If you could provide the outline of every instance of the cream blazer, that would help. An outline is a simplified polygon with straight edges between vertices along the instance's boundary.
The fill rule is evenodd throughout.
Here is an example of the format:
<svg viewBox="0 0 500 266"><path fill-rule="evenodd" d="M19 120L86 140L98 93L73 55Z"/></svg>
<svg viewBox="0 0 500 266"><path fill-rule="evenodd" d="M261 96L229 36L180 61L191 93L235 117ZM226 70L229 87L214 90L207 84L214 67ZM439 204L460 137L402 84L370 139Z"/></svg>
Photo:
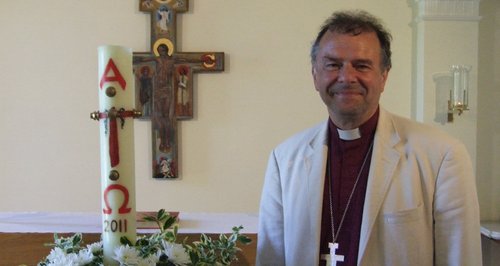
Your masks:
<svg viewBox="0 0 500 266"><path fill-rule="evenodd" d="M438 129L394 115L381 108L375 135L361 228L358 265L420 265L482 265L480 234L479 211L474 174L469 156L463 144ZM257 265L294 265L301 266L318 265L323 189L328 148L327 143L328 122L324 123L291 137L272 151L266 172L260 207L257 255Z"/></svg>

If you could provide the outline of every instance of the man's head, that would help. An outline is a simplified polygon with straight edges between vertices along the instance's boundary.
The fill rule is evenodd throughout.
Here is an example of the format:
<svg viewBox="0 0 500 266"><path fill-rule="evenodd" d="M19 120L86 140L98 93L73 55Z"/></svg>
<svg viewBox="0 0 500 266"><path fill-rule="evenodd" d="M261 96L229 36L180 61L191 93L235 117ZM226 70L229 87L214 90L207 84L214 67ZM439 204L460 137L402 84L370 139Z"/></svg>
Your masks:
<svg viewBox="0 0 500 266"><path fill-rule="evenodd" d="M391 67L390 34L383 28L378 20L366 12L360 11L336 12L326 21L318 35L311 50L312 72L315 86L327 108L331 119L337 126L343 129L350 129L358 127L365 122L376 112L381 94L384 90L386 80Z"/></svg>
<svg viewBox="0 0 500 266"><path fill-rule="evenodd" d="M328 31L335 32L341 34L359 35L364 32L375 32L379 40L381 49L382 67L388 70L392 67L391 56L392 55L391 48L392 35L384 27L379 19L370 14L365 11L357 10L353 11L342 11L333 13L323 24L311 48L310 56L312 65L315 62L319 47L319 43L324 34Z"/></svg>

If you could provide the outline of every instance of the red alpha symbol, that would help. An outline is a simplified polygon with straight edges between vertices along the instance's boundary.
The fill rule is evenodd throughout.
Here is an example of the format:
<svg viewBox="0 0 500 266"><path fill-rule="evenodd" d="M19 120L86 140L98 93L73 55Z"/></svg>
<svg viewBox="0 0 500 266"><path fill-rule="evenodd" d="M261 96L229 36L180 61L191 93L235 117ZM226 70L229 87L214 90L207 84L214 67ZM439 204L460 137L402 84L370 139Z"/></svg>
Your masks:
<svg viewBox="0 0 500 266"><path fill-rule="evenodd" d="M104 215L105 214L111 214L112 210L109 205L108 196L108 192L109 192L116 189L121 191L124 195L124 199L122 203L122 204L118 210L118 213L121 214L130 213L131 209L132 208L127 208L128 203L129 199L129 193L126 187L123 186L118 184L112 184L105 189L103 197L104 197L105 207L103 210Z"/></svg>
<svg viewBox="0 0 500 266"><path fill-rule="evenodd" d="M123 90L125 90L126 86L126 82L116 66L112 58L110 58L106 66L103 74L100 81L100 88L102 89L104 83L107 82L111 82L115 81L119 83ZM114 76L108 76L108 74L112 69Z"/></svg>

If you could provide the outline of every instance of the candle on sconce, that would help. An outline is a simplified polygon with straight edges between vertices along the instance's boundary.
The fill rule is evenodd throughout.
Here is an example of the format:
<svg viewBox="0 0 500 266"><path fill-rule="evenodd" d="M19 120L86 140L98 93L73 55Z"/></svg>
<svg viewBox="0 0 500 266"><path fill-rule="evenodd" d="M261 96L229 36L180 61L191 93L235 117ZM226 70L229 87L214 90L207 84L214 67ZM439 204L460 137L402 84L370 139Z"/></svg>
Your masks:
<svg viewBox="0 0 500 266"><path fill-rule="evenodd" d="M453 77L453 89L451 101L453 105L454 106L455 106L460 103L461 84L461 69L459 65L453 65L451 68L452 73Z"/></svg>
<svg viewBox="0 0 500 266"><path fill-rule="evenodd" d="M99 111L91 114L92 119L99 120L100 130L101 183L102 227L102 234L104 257L104 265L118 265L112 259L115 248L120 246L120 237L125 236L134 244L136 239L135 175L134 156L134 122L133 118L139 115L133 110L135 96L134 79L132 67L132 49L124 47L108 45L98 47Z"/></svg>
<svg viewBox="0 0 500 266"><path fill-rule="evenodd" d="M450 93L451 110L457 110L460 116L463 111L468 110L468 104L469 82L469 73L472 67L465 65L451 65L451 71L453 79L453 87Z"/></svg>

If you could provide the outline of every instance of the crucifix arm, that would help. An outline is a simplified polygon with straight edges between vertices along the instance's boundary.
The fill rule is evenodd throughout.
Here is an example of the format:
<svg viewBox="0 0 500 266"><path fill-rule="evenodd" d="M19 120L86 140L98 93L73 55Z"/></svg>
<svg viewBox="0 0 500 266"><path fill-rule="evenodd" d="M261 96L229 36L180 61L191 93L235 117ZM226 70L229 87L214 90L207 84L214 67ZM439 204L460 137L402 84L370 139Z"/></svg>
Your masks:
<svg viewBox="0 0 500 266"><path fill-rule="evenodd" d="M182 53L174 53L173 57L176 64L187 64L191 65L194 71L196 72L203 71L201 72L220 71L224 70L224 52L184 52Z"/></svg>

